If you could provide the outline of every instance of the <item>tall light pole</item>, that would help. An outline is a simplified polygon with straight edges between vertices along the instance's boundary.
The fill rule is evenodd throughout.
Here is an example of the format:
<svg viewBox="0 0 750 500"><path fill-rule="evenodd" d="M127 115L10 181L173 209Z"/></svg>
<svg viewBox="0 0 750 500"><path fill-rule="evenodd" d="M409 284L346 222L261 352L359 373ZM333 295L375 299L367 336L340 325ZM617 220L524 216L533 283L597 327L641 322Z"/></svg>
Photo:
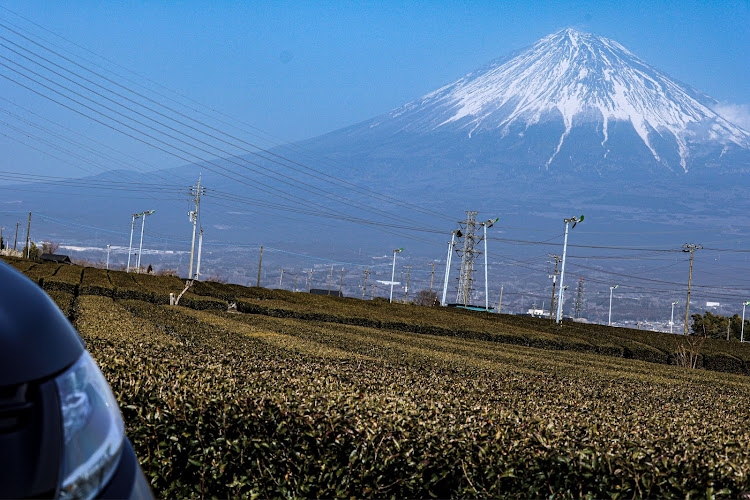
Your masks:
<svg viewBox="0 0 750 500"><path fill-rule="evenodd" d="M400 249L394 249L393 252L392 279L391 277L390 288L390 295L389 302L392 303L393 292L393 288L395 276L395 265L396 255L397 253L401 253L404 249L402 248L398 248Z"/></svg>
<svg viewBox="0 0 750 500"><path fill-rule="evenodd" d="M462 237L463 233L459 230L453 230L451 240L448 245L448 250L445 273L444 278L443 293L442 295L441 306L446 306L447 287L448 287L450 267L451 267L452 254L455 244L455 237Z"/></svg>
<svg viewBox="0 0 750 500"><path fill-rule="evenodd" d="M744 342L744 326L745 310L746 306L750 305L750 301L747 301L743 303L743 310L741 328L741 343Z"/></svg>
<svg viewBox="0 0 750 500"><path fill-rule="evenodd" d="M564 219L565 226L564 243L560 279L560 287L557 308L556 323L559 324L561 320L563 303L564 276L566 257L567 242L569 229L569 224L573 221L573 228L580 222L584 221L584 214L577 218L575 217Z"/></svg>
<svg viewBox="0 0 750 500"><path fill-rule="evenodd" d="M107 254L106 267L107 271L109 268L109 261L111 245L109 244L107 244Z"/></svg>
<svg viewBox="0 0 750 500"><path fill-rule="evenodd" d="M618 288L619 286L620 285L616 285L610 288L609 312L608 321L608 326L611 326L612 303L613 291L613 290Z"/></svg>
<svg viewBox="0 0 750 500"><path fill-rule="evenodd" d="M142 229L141 233L139 249L137 261L137 265L138 273L140 273L140 266L142 249L143 233L144 235L145 223L146 217L155 213L155 210L148 210L150 211L145 211L140 215L143 215L142 222Z"/></svg>
<svg viewBox="0 0 750 500"><path fill-rule="evenodd" d="M488 267L487 244L487 228L493 226L500 218L494 218L480 224L483 226L484 253L485 295L485 310L488 311L489 309L488 280Z"/></svg>
<svg viewBox="0 0 750 500"><path fill-rule="evenodd" d="M143 215L143 213L135 213L137 214L132 214L131 229L130 239L127 264L126 272L129 272L130 268L130 263L132 251L132 244L135 220Z"/></svg>
<svg viewBox="0 0 750 500"><path fill-rule="evenodd" d="M671 304L671 310L670 329L670 334L674 333L673 332L673 327L674 321L673 323L674 315L674 306L678 304L680 302L678 301L673 301Z"/></svg>

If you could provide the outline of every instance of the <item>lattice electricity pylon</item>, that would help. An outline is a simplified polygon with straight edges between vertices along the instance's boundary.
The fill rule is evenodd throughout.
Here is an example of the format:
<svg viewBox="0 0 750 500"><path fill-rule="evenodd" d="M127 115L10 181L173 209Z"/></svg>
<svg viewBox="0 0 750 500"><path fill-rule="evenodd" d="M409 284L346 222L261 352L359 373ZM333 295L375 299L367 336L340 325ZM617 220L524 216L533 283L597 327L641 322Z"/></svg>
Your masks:
<svg viewBox="0 0 750 500"><path fill-rule="evenodd" d="M577 289L577 293L574 308L574 318L581 318L582 316L585 304L584 301L584 285L583 280L584 279L580 278Z"/></svg>
<svg viewBox="0 0 750 500"><path fill-rule="evenodd" d="M482 241L483 237L477 234L476 211L466 211L466 220L458 223L463 230L463 246L458 248L456 251L462 257L457 296L456 303L467 305L470 303L473 282L474 262L475 258L483 253L477 249L477 244Z"/></svg>

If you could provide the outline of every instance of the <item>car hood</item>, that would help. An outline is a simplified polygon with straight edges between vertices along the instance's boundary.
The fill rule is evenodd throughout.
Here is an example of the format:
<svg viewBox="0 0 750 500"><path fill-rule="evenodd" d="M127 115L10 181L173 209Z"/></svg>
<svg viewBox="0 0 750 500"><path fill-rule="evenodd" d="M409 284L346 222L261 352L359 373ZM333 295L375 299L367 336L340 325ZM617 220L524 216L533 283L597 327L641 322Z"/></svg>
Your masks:
<svg viewBox="0 0 750 500"><path fill-rule="evenodd" d="M7 264L0 262L0 387L46 378L62 371L80 356L84 348L83 343L76 331L54 302L34 283Z"/></svg>

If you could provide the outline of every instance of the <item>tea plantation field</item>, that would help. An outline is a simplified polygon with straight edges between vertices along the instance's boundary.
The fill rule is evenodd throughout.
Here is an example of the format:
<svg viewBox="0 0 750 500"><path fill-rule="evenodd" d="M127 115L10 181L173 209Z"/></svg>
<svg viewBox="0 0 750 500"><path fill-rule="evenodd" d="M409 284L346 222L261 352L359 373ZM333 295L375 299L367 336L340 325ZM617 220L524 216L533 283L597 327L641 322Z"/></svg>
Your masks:
<svg viewBox="0 0 750 500"><path fill-rule="evenodd" d="M574 323L556 327L545 320L328 297L213 283L196 283L176 307L167 305L169 292L180 293L184 283L177 279L14 260L9 262L44 288L78 328L119 399L129 435L157 496L461 497L741 497L750 491L750 376L750 346L711 340L702 345L698 370L675 366L681 337Z"/></svg>

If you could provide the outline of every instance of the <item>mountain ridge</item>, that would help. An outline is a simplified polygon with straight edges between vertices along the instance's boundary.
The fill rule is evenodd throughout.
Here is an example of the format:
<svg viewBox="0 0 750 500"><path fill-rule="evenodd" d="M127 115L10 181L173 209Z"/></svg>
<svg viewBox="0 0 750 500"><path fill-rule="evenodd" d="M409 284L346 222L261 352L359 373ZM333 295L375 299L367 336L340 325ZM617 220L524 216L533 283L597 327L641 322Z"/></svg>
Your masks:
<svg viewBox="0 0 750 500"><path fill-rule="evenodd" d="M716 100L650 66L616 41L568 28L542 38L530 46L495 60L438 89L380 116L322 136L353 140L351 147L373 150L368 135L378 144L400 143L401 149L410 149L408 135L418 140L448 132L471 139L481 135L488 136L499 152L515 155L512 162L547 171L561 168L580 154L598 157L597 169L615 168L627 162L651 164L658 168L685 172L694 167L725 165L750 170L750 133L725 119L711 108L719 105ZM570 143L576 128L590 130L580 135L578 142ZM615 142L632 142L633 132L641 142L627 148ZM530 129L548 125L544 137ZM523 149L545 152L544 156L523 154ZM524 144L527 133L539 144ZM435 149L443 149L445 140L441 138ZM634 154L613 154L628 148Z"/></svg>

